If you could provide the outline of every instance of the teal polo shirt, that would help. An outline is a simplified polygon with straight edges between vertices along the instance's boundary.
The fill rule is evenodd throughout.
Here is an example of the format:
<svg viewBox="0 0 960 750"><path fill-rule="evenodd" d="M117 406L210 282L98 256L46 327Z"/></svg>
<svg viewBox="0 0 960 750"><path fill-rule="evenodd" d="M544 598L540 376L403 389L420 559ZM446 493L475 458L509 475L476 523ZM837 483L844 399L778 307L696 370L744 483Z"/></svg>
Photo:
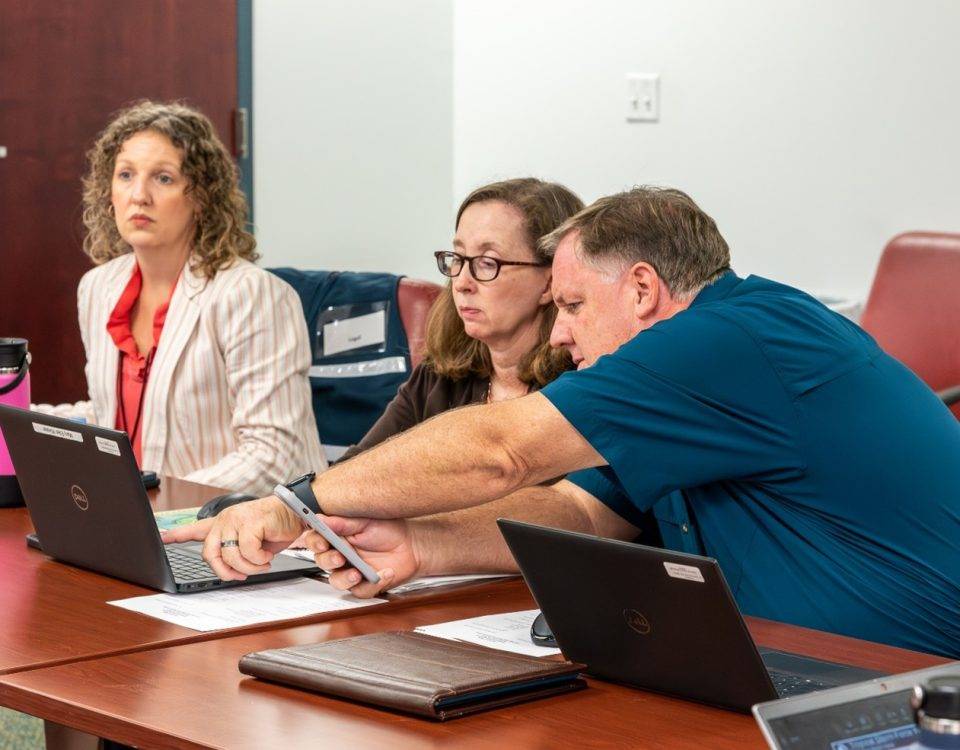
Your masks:
<svg viewBox="0 0 960 750"><path fill-rule="evenodd" d="M541 391L609 464L570 477L629 521L658 503L676 503L681 491L705 552L718 560L743 613L924 651L960 657L960 425L929 388L908 369L882 351L862 329L796 289L754 276L742 279L729 272L698 294L688 309L649 328L588 369L565 374Z"/></svg>

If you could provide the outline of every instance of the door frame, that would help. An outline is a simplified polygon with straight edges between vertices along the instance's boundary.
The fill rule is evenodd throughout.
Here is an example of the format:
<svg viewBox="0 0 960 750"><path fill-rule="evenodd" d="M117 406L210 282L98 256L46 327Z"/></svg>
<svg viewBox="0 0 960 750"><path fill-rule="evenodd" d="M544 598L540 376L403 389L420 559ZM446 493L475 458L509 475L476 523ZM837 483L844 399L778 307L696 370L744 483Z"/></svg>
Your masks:
<svg viewBox="0 0 960 750"><path fill-rule="evenodd" d="M248 221L252 232L254 225L254 199L253 160L254 138L253 83L253 0L237 0L237 81L238 107L245 112L245 121L242 125L244 133L235 134L236 156L240 171L240 186L246 197L248 208ZM245 144L245 150L241 152L240 143Z"/></svg>

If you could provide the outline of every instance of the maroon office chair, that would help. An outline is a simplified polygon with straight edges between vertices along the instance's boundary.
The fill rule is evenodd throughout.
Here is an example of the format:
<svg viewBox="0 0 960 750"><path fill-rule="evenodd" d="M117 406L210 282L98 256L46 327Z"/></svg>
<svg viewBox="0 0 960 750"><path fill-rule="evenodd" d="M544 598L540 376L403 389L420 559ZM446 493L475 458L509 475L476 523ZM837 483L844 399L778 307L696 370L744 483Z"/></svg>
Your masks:
<svg viewBox="0 0 960 750"><path fill-rule="evenodd" d="M404 277L399 283L397 293L398 306L401 319L409 344L412 367L416 367L422 360L425 343L426 323L431 306L442 290L441 286L431 282L412 279Z"/></svg>
<svg viewBox="0 0 960 750"><path fill-rule="evenodd" d="M909 232L894 237L883 251L861 321L862 327L873 335L883 349L906 365L931 387L960 419L960 234L924 232Z"/></svg>

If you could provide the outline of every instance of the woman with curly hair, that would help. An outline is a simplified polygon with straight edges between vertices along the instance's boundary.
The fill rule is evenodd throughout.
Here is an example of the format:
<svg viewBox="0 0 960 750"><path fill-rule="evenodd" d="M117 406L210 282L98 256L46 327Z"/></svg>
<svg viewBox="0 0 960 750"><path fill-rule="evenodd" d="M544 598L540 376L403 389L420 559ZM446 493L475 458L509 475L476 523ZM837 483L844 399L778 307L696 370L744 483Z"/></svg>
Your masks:
<svg viewBox="0 0 960 750"><path fill-rule="evenodd" d="M312 412L307 374L312 350L297 294L286 283L254 265L257 257L255 238L245 229L247 210L234 163L205 115L183 104L142 101L120 112L104 130L88 154L89 168L83 182L85 250L97 266L85 274L78 287L79 324L87 356L86 370L90 399L89 414L96 423L127 431L141 468L223 488L259 494L298 475L326 468Z"/></svg>

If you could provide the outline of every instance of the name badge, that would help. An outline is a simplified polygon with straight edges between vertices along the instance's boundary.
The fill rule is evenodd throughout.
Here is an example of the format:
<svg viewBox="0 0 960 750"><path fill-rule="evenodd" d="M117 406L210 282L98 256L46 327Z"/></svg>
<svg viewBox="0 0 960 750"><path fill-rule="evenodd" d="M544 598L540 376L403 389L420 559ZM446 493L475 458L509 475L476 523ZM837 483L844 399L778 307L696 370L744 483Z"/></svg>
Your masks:
<svg viewBox="0 0 960 750"><path fill-rule="evenodd" d="M319 314L316 323L316 344L314 348L315 365L318 359L333 358L363 354L373 354L385 351L386 347L389 318L389 300L375 302L357 303L328 307Z"/></svg>
<svg viewBox="0 0 960 750"><path fill-rule="evenodd" d="M357 349L380 345L386 342L385 332L386 324L384 310L367 314L339 320L324 324L323 329L323 353L325 357Z"/></svg>

